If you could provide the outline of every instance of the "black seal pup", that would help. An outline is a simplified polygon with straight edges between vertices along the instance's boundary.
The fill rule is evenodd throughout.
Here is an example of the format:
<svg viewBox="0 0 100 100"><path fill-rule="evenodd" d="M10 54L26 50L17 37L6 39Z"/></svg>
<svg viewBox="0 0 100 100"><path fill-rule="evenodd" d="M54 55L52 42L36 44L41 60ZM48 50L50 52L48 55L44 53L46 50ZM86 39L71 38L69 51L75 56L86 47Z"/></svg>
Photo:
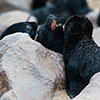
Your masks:
<svg viewBox="0 0 100 100"><path fill-rule="evenodd" d="M42 7L46 5L46 0L32 0L31 9L33 10L37 8Z"/></svg>
<svg viewBox="0 0 100 100"><path fill-rule="evenodd" d="M9 35L17 32L28 33L32 39L34 39L36 35L37 31L37 28L38 26L36 22L18 22L20 23L16 23L10 26L6 29L5 28L5 32L4 30L0 37L0 41L2 39L7 35Z"/></svg>
<svg viewBox="0 0 100 100"><path fill-rule="evenodd" d="M94 41L92 37L93 26L89 19L82 15L75 15L71 17L67 20L67 21L65 25L64 32L64 45L63 54L65 65L66 83L66 88L68 95L72 98L73 98L77 95L84 89L86 85L88 85L90 78L96 73L100 71L100 48Z"/></svg>
<svg viewBox="0 0 100 100"><path fill-rule="evenodd" d="M97 25L100 26L100 11L99 14L97 21Z"/></svg>
<svg viewBox="0 0 100 100"><path fill-rule="evenodd" d="M63 25L62 24L58 24L56 16L55 16L51 14L49 14L43 25L39 28L39 30L37 34L38 34L36 41L40 42L43 46L49 49L62 54L63 52L63 35L64 37L63 30Z"/></svg>

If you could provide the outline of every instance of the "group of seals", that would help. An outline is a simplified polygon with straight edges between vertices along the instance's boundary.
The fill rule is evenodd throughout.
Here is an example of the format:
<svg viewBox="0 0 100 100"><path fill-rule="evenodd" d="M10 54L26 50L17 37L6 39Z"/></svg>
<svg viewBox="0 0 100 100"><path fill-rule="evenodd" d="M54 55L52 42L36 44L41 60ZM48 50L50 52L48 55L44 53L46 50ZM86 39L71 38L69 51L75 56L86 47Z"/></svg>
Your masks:
<svg viewBox="0 0 100 100"><path fill-rule="evenodd" d="M31 14L33 14L38 20L38 24L42 24L43 22L49 14L53 14L58 16L59 18L59 22L64 23L68 17L69 17L74 14L84 14L84 15L93 10L89 8L87 3L86 0L33 0L32 7L33 8L31 12ZM46 2L50 2L49 5L46 5Z"/></svg>
<svg viewBox="0 0 100 100"><path fill-rule="evenodd" d="M45 21L41 26L37 32L38 24L35 22L22 22L16 23L10 26L1 34L0 39L0 40L4 38L7 35L9 35L17 32L28 33L30 37L34 40L34 39L39 42L44 46L49 49L59 53L63 54L63 37L64 35L63 30L63 26L60 22L59 24L57 17L51 14L49 14Z"/></svg>
<svg viewBox="0 0 100 100"><path fill-rule="evenodd" d="M30 23L26 22L25 21L23 26L22 24L24 23L18 23L11 26L6 29L2 34L0 38L2 39L3 37L16 31L16 32L18 31L22 32L23 31L29 34L32 39L34 39L36 32L37 32L37 37L36 41L40 42L43 45L47 48L57 52L63 54L63 57L65 65L66 83L66 90L68 95L72 98L73 98L81 92L89 82L90 78L96 73L100 71L100 49L94 41L92 36L93 26L90 20L83 15L79 15L79 14L71 16L65 23L64 28L63 30L63 24L58 23L57 18L57 17L51 14L47 16L47 18L43 25L42 24L38 31L38 33L37 30L37 25L34 21L30 26ZM19 25L20 27L20 28L18 27ZM33 36L33 37L31 36L32 34ZM31 26L32 25L34 26Z"/></svg>

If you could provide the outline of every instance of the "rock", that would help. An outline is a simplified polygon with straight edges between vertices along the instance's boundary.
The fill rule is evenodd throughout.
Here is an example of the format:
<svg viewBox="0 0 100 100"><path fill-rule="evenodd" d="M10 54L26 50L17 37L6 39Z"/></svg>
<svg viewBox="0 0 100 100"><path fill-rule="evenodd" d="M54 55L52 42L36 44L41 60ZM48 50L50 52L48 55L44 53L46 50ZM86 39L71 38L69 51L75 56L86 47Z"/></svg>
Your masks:
<svg viewBox="0 0 100 100"><path fill-rule="evenodd" d="M100 5L100 0L87 0L88 6L91 8L97 10L95 9L99 9Z"/></svg>
<svg viewBox="0 0 100 100"><path fill-rule="evenodd" d="M100 27L96 28L93 30L93 37L95 42L100 46Z"/></svg>
<svg viewBox="0 0 100 100"><path fill-rule="evenodd" d="M30 38L28 34L24 33L17 33L15 34L9 35L3 38L0 42L0 65L0 69L4 71L6 74L6 81L8 85L8 90L2 95L1 100L53 100L55 91L61 89L59 90L63 90L65 85L64 65L63 62L62 55L49 50L44 47L39 43L38 43ZM60 100L64 100L66 99L62 99ZM54 100L56 100L55 98Z"/></svg>
<svg viewBox="0 0 100 100"><path fill-rule="evenodd" d="M9 91L3 95L3 96L0 100L19 100L17 98L14 90L11 90ZM29 100L30 100L30 99L29 98Z"/></svg>
<svg viewBox="0 0 100 100"><path fill-rule="evenodd" d="M6 5L9 5L9 6L5 6L5 7L8 7L9 10L9 7L11 8L12 7L12 8L16 8L16 9L25 10L25 11L30 11L31 7L32 0L2 0L0 1L2 3L2 6L4 4L5 5L6 4ZM12 6L10 7L10 6ZM20 5L21 4L21 5Z"/></svg>
<svg viewBox="0 0 100 100"><path fill-rule="evenodd" d="M5 0L0 0L0 14L4 12L16 9L19 9L12 6L5 2L3 1Z"/></svg>
<svg viewBox="0 0 100 100"><path fill-rule="evenodd" d="M89 18L89 21L90 19L93 24L93 27L97 28L95 27L99 26L97 24L99 14L99 10L94 10L90 12L85 15L85 16Z"/></svg>
<svg viewBox="0 0 100 100"><path fill-rule="evenodd" d="M24 11L16 10L12 11L11 11L3 13L0 15L0 33L1 33L9 26L15 23L20 22L26 21L29 16L29 13ZM34 21L37 22L37 21L36 17L32 16L29 21L33 21L32 22Z"/></svg>
<svg viewBox="0 0 100 100"><path fill-rule="evenodd" d="M100 100L100 72L96 74L91 78L90 82L85 88L78 96L73 99L74 100Z"/></svg>
<svg viewBox="0 0 100 100"><path fill-rule="evenodd" d="M9 91L9 85L8 87L7 77L5 71L4 72L1 68L0 70L0 98L5 92Z"/></svg>
<svg viewBox="0 0 100 100"><path fill-rule="evenodd" d="M61 91L57 90L58 91L55 91L53 100L71 100L67 94L66 95L66 90Z"/></svg>

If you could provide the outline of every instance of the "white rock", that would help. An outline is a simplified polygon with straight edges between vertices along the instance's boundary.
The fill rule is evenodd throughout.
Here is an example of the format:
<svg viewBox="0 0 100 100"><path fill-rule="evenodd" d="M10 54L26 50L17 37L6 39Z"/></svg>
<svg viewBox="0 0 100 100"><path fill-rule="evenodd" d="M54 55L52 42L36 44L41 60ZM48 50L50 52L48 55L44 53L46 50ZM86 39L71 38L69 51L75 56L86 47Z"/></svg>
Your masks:
<svg viewBox="0 0 100 100"><path fill-rule="evenodd" d="M62 55L58 54L43 47L41 44L34 41L30 38L28 34L21 33L17 33L6 37L0 41L0 55L2 55L1 57L0 66L1 66L0 68L6 72L6 74L8 81L10 89L9 91L2 95L1 100L52 100L54 95L53 95L57 87L58 88L63 88L63 83L65 82L64 71L64 66L63 62Z"/></svg>
<svg viewBox="0 0 100 100"><path fill-rule="evenodd" d="M32 0L3 0L3 2L9 3L7 4L17 7L15 8L19 8L23 10L29 11L30 10L30 6L32 2Z"/></svg>
<svg viewBox="0 0 100 100"><path fill-rule="evenodd" d="M93 30L93 37L95 42L100 46L100 27L96 28Z"/></svg>

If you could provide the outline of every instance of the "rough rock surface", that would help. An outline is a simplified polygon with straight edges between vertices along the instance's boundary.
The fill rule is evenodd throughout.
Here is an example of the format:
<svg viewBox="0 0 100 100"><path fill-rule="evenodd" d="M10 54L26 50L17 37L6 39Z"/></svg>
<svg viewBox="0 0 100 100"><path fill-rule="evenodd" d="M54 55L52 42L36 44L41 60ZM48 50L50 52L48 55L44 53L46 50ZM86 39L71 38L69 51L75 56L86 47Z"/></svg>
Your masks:
<svg viewBox="0 0 100 100"><path fill-rule="evenodd" d="M4 2L4 0L0 0L0 14L7 11L14 10L16 9L16 8L8 4L9 3ZM17 8L17 10L18 9L20 8Z"/></svg>
<svg viewBox="0 0 100 100"><path fill-rule="evenodd" d="M6 75L5 81L5 90L2 95L1 100L54 100L52 99L57 100L59 99L55 99L54 97L55 95L55 91L61 89L61 90L65 88L65 84L64 67L62 56L62 55L59 54L49 50L45 48L39 43L38 43L30 38L28 34L21 33L17 33L12 35L7 36L3 39L0 42L0 70L4 71ZM60 98L59 100L65 100L65 99ZM68 97L66 96L66 100L67 100ZM3 81L1 80L0 80L1 83ZM2 73L1 71L0 74Z"/></svg>
<svg viewBox="0 0 100 100"><path fill-rule="evenodd" d="M54 95L53 100L71 100L67 94L66 96L66 90L61 90L63 91L58 90L54 92Z"/></svg>
<svg viewBox="0 0 100 100"><path fill-rule="evenodd" d="M87 85L83 91L76 97L72 100L100 100L100 72L96 74L91 78L89 85Z"/></svg>
<svg viewBox="0 0 100 100"><path fill-rule="evenodd" d="M45 48L39 43L38 43L35 41L31 40L31 39L28 34L21 33L17 33L6 37L0 41L0 94L1 100L39 100L41 97L41 100L70 100L70 99L66 94L65 90L63 86L65 85L65 80L63 68L64 67L62 59L62 55L56 53ZM77 97L72 100L98 100L100 91L99 86L100 77L99 76L100 74L95 75L97 76L94 75L89 84ZM94 36L93 36L95 40L99 45L98 41L99 41L98 35L99 37L99 28L98 28L94 30Z"/></svg>
<svg viewBox="0 0 100 100"><path fill-rule="evenodd" d="M24 11L16 10L12 10L14 11L10 11L0 14L0 33L1 33L9 26L15 23L20 22L26 21L29 16L29 13L28 13ZM34 21L37 22L37 21L36 17L32 16L33 17L30 17L29 21L33 21L32 22Z"/></svg>
<svg viewBox="0 0 100 100"><path fill-rule="evenodd" d="M0 6L1 4L2 8L1 7L0 7L3 11L7 11L11 9L18 9L28 11L30 11L31 7L30 5L31 5L32 0L0 0ZM4 10L2 9L3 8L4 8Z"/></svg>

